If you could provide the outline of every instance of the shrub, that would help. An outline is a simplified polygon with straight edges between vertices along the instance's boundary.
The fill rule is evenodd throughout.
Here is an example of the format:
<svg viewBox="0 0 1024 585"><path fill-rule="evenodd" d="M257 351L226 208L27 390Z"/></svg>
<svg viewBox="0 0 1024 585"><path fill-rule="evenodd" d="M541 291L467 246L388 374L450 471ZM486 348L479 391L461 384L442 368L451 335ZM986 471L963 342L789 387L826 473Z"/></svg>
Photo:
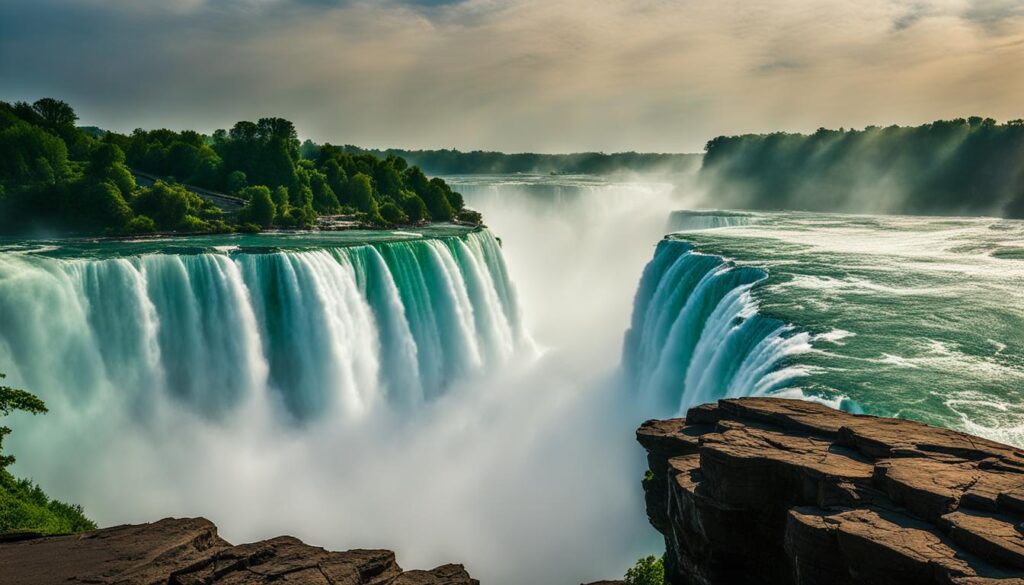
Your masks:
<svg viewBox="0 0 1024 585"><path fill-rule="evenodd" d="M6 532L29 531L47 534L58 534L78 532L96 529L96 524L85 516L81 507L51 499L34 483L26 479L17 479L5 470L0 470L0 533Z"/></svg>
<svg viewBox="0 0 1024 585"><path fill-rule="evenodd" d="M639 559L633 567L627 570L624 579L625 585L664 585L665 579L664 572L663 557L656 557L652 555Z"/></svg>
<svg viewBox="0 0 1024 585"><path fill-rule="evenodd" d="M380 214L384 221L391 225L407 223L409 218L404 211L392 202L386 202L380 208Z"/></svg>
<svg viewBox="0 0 1024 585"><path fill-rule="evenodd" d="M137 215L131 219L125 227L125 231L129 233L135 234L152 233L156 231L157 227L154 221L146 215Z"/></svg>
<svg viewBox="0 0 1024 585"><path fill-rule="evenodd" d="M242 197L250 201L243 211L243 213L248 220L265 228L272 226L276 215L276 207L274 203L269 189L264 186L248 187L242 191Z"/></svg>
<svg viewBox="0 0 1024 585"><path fill-rule="evenodd" d="M480 212L466 208L465 208L458 212L457 217L458 221L475 225L480 225L482 222L482 216Z"/></svg>

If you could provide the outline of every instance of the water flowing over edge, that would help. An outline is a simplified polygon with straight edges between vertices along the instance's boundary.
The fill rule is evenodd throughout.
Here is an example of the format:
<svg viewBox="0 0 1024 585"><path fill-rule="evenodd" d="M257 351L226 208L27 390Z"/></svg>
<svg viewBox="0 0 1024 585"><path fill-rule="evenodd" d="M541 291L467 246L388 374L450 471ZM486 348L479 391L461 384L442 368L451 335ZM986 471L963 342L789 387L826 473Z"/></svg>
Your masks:
<svg viewBox="0 0 1024 585"><path fill-rule="evenodd" d="M794 385L798 379L811 374L810 369L795 362L792 357L811 350L812 335L780 320L760 314L752 289L767 278L765 270L739 265L717 256L701 253L684 241L667 237L658 244L654 257L645 268L636 294L631 325L625 336L622 362L626 377L654 416L674 416L683 414L691 406L724 398L745 396L782 395L817 400L838 407L855 408L844 399L826 400L806 395Z"/></svg>
<svg viewBox="0 0 1024 585"><path fill-rule="evenodd" d="M102 260L49 258L32 255L0 255L0 368L48 400L65 400L81 409L111 395L143 412L155 393L169 396L208 419L225 416L255 394L271 396L293 421L304 421L333 413L343 418L363 416L381 402L407 409L440 396L455 381L511 359L518 352L533 349L522 324L518 302L497 241L489 231L483 230L456 237L262 254L239 253L155 254Z"/></svg>

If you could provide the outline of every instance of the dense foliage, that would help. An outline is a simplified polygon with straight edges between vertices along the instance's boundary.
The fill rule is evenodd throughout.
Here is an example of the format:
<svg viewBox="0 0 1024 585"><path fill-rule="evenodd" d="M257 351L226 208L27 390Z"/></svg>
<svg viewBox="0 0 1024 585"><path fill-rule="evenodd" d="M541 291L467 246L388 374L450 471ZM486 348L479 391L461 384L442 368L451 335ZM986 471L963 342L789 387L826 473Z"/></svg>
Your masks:
<svg viewBox="0 0 1024 585"><path fill-rule="evenodd" d="M663 557L648 556L638 560L632 568L628 569L624 577L624 581L625 585L664 585L665 579Z"/></svg>
<svg viewBox="0 0 1024 585"><path fill-rule="evenodd" d="M701 174L721 207L924 214L999 215L1024 218L1024 119L1001 124L986 117L933 122L919 127L870 127L864 130L820 130L810 135L782 133L721 137L708 141Z"/></svg>
<svg viewBox="0 0 1024 585"><path fill-rule="evenodd" d="M16 461L13 456L5 455L2 450L3 439L12 429L0 425L0 533L14 531L31 531L49 534L76 532L96 528L95 524L84 516L80 507L49 499L41 489L30 481L16 479L5 468ZM40 399L27 391L0 385L0 416L6 416L15 411L22 411L34 414L46 413L46 407Z"/></svg>
<svg viewBox="0 0 1024 585"><path fill-rule="evenodd" d="M392 149L384 150L364 149L350 145L344 147L346 151L357 153L367 153L382 157L398 156L434 174L446 175L465 174L513 174L518 173L597 174L606 175L620 172L653 173L667 173L688 171L699 165L700 154L673 154L628 152L614 153L589 152L568 154L506 153L485 151L429 150L414 150ZM306 142L303 147L313 149L316 145Z"/></svg>
<svg viewBox="0 0 1024 585"><path fill-rule="evenodd" d="M155 231L224 232L243 224L265 227L311 227L319 215L348 213L373 225L474 218L464 210L462 197L440 179L428 179L421 170L397 156L376 157L367 153L355 153L327 145L302 148L293 124L282 118L264 118L255 122L243 121L207 136L194 131L138 130L128 135L74 126L78 116L67 103L47 98L31 104L0 102L0 232L142 233ZM228 214L196 193L203 189L237 196L248 202L240 212ZM137 185L131 169L164 178L144 187Z"/></svg>
<svg viewBox="0 0 1024 585"><path fill-rule="evenodd" d="M9 387L4 385L0 385L0 417L9 415L15 411L22 411L34 414L45 413L47 410L43 402L36 396L24 390ZM11 433L11 428L4 426L0 426L0 470L4 470L8 466L14 463L15 457L3 454L3 439ZM4 378L4 374L0 374L0 381Z"/></svg>
<svg viewBox="0 0 1024 585"><path fill-rule="evenodd" d="M96 524L85 516L81 507L49 498L39 487L29 480L17 479L5 470L0 470L0 533L28 531L46 534L60 534L77 532L96 529Z"/></svg>

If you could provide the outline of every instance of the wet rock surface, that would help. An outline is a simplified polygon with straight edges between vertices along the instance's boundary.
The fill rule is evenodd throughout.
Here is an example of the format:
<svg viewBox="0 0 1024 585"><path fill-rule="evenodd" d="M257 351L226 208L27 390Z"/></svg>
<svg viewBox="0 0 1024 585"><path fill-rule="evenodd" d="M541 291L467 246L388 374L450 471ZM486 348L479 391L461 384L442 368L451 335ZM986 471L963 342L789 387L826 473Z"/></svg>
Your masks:
<svg viewBox="0 0 1024 585"><path fill-rule="evenodd" d="M904 420L854 415L809 402L767 398L744 398L695 407L682 419L644 422L636 435L647 452L650 472L644 481L648 516L653 526L666 536L666 579L673 584L721 585L734 583L858 585L865 584L1024 585L1024 452L1020 449L961 433Z"/></svg>
<svg viewBox="0 0 1024 585"><path fill-rule="evenodd" d="M429 571L403 571L390 550L357 550L333 552L305 544L292 537L285 536L255 543L233 546L219 537L215 525L203 518L169 519L148 524L113 527L74 535L32 538L0 543L0 585L49 585L72 584L121 585L251 585L266 583L314 585L478 585L461 565L444 565Z"/></svg>

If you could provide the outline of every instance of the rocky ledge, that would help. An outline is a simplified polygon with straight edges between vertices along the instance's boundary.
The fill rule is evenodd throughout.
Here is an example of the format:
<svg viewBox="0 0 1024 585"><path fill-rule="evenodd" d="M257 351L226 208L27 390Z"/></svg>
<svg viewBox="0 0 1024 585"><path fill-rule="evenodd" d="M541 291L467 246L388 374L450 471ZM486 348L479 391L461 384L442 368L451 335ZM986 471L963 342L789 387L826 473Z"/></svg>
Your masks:
<svg viewBox="0 0 1024 585"><path fill-rule="evenodd" d="M0 585L94 584L99 585L250 585L269 583L313 585L478 585L461 565L445 565L429 571L403 571L396 562L394 553L386 550L357 550L334 552L307 545L292 537L280 537L255 543L233 546L219 537L215 525L203 518L165 519L151 524L119 526L74 535L47 537L16 536L0 544Z"/></svg>
<svg viewBox="0 0 1024 585"><path fill-rule="evenodd" d="M691 408L685 419L647 421L636 434L648 454L650 472L644 481L648 515L652 525L664 534L666 578L670 584L931 585L1024 585L1024 452L1020 449L965 434L909 421L848 414L810 402L750 397Z"/></svg>

